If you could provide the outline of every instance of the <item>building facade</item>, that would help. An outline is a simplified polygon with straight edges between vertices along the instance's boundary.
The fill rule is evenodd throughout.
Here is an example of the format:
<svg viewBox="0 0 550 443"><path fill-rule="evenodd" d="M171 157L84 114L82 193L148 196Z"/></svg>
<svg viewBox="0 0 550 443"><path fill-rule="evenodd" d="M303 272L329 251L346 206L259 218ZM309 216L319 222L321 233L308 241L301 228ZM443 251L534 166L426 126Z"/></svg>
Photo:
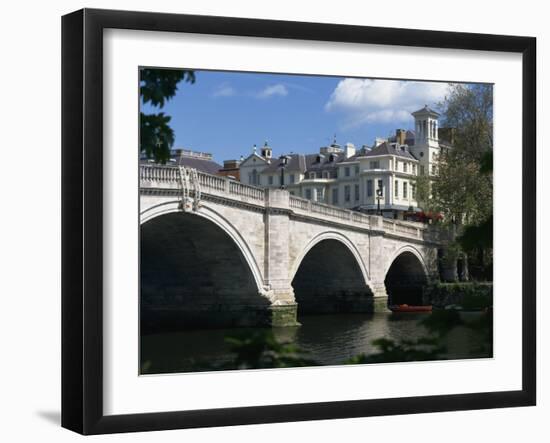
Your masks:
<svg viewBox="0 0 550 443"><path fill-rule="evenodd" d="M420 211L421 205L417 198L416 180L419 175L435 176L437 172L437 164L441 149L448 148L448 144L441 144L438 135L438 118L440 114L425 106L412 114L415 120L415 131L397 130L395 136L385 139L377 138L372 147L364 146L358 149L351 143L341 146L334 141L330 146L322 147L316 154L290 154L274 159L272 149L266 142L259 153L255 146L253 153L240 163L240 178L243 183L256 186L269 187L285 187L292 194L308 199L368 213L379 213L390 218L403 218L404 214L413 211Z"/></svg>

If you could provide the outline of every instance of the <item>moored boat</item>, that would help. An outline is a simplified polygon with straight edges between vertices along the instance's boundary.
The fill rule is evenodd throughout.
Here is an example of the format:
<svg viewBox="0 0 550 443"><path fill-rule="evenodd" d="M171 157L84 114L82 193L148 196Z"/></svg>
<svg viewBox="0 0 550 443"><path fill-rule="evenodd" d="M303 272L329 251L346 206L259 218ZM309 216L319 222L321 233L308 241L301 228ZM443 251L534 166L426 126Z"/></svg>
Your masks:
<svg viewBox="0 0 550 443"><path fill-rule="evenodd" d="M397 305L390 305L389 308L392 312L431 312L432 310L432 305L416 305L401 304Z"/></svg>

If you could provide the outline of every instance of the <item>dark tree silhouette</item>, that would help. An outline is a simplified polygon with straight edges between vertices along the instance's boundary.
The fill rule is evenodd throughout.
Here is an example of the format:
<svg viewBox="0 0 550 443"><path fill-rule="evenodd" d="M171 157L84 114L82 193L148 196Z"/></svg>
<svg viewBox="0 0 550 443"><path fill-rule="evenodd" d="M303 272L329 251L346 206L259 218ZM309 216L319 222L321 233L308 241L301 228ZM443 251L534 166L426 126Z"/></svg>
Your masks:
<svg viewBox="0 0 550 443"><path fill-rule="evenodd" d="M140 71L140 97L143 104L149 103L155 107L162 108L167 101L174 97L178 88L178 83L182 80L191 84L195 82L195 72L190 70L160 69L142 68ZM174 134L173 130L169 125L171 117L161 112L154 114L146 114L140 111L140 152L160 163L164 164L169 158L171 149L174 142Z"/></svg>

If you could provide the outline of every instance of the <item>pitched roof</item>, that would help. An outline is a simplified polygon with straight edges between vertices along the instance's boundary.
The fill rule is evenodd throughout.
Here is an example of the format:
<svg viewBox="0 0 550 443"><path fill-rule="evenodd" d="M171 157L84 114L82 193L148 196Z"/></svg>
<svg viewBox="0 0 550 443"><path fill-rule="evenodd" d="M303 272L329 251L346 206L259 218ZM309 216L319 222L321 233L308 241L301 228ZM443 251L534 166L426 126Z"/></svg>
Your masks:
<svg viewBox="0 0 550 443"><path fill-rule="evenodd" d="M440 114L429 107L427 106L429 105L425 105L424 107L414 112L412 112L413 117L414 116L418 114L424 114L428 113L437 115L438 117Z"/></svg>
<svg viewBox="0 0 550 443"><path fill-rule="evenodd" d="M179 156L171 159L171 161L166 164L172 166L177 165L190 167L206 173L215 175L224 167L212 160L201 159L197 158L183 156ZM140 164L152 164L149 160L144 159L140 160Z"/></svg>
<svg viewBox="0 0 550 443"><path fill-rule="evenodd" d="M255 158L260 160L267 164L268 162L269 164L268 160L261 156L255 152L254 152L251 154L242 161L241 160L240 166L242 166L246 164L251 158Z"/></svg>
<svg viewBox="0 0 550 443"><path fill-rule="evenodd" d="M300 154L288 154L289 159L287 164L285 170L289 172L305 172L305 164L304 155ZM262 173L272 173L280 171L280 163L279 159L275 158L267 167L263 169Z"/></svg>
<svg viewBox="0 0 550 443"><path fill-rule="evenodd" d="M417 160L409 151L407 145L401 145L401 147L397 147L397 145L384 142L369 151L364 155L365 157L385 155L395 155L395 156Z"/></svg>

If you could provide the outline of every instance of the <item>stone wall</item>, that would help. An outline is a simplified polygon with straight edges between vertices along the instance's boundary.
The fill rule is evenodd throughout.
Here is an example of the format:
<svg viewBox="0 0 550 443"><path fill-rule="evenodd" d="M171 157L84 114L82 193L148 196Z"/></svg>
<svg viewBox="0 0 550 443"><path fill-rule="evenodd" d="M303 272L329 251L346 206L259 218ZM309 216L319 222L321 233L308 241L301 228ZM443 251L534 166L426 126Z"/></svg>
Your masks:
<svg viewBox="0 0 550 443"><path fill-rule="evenodd" d="M145 311L156 315L162 312L176 323L185 318L185 323L215 323L219 320L220 325L296 324L297 302L303 312L368 312L387 309L387 283L385 279L392 264L401 254L411 253L428 281L437 271L437 247L424 238L426 228L405 222L399 225L379 217L324 208L313 208L322 212L308 213L311 203L295 201L291 207L289 192L272 188L261 193L246 188L246 195L236 194L235 201L222 197L223 191L203 195L199 204L188 213L182 213L177 189L150 192L141 196L142 232L148 233L149 239L142 240L142 251L154 258L142 261L142 303ZM176 271L177 277L166 275L168 270ZM225 188L232 189L227 182L222 182Z"/></svg>

